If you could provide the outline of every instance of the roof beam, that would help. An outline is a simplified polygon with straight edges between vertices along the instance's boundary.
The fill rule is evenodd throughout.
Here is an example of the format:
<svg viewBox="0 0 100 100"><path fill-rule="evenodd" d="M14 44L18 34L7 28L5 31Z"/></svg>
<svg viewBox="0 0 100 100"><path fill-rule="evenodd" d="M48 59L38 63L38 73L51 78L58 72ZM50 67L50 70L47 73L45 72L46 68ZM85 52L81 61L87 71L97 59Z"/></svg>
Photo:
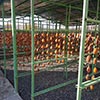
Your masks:
<svg viewBox="0 0 100 100"><path fill-rule="evenodd" d="M16 8L21 5L27 2L28 1L30 0L24 0L24 1L15 6L15 8ZM11 11L11 7L9 10L8 10L4 12L8 12Z"/></svg>
<svg viewBox="0 0 100 100"><path fill-rule="evenodd" d="M41 0L41 1L50 3L56 5L64 7L69 7L68 4L66 4L55 2L47 0ZM78 7L72 6L71 7L72 9L81 10L82 12L83 9ZM89 10L89 12L96 14L96 11ZM100 14L100 13L99 12L99 14Z"/></svg>

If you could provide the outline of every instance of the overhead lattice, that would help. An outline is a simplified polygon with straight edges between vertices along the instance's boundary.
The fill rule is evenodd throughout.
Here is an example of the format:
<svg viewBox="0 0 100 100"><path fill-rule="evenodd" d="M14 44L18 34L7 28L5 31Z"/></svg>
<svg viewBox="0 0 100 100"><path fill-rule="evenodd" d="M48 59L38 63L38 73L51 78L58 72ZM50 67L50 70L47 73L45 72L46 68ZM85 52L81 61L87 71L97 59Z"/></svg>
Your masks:
<svg viewBox="0 0 100 100"><path fill-rule="evenodd" d="M71 6L71 22L74 22L81 21L82 15L82 10L83 0L35 0L35 14L38 15L42 16L42 17L56 21L61 21L59 22L64 23L65 18L66 14L66 6L67 8L70 4ZM16 11L16 15L20 15L21 16L26 15L30 15L30 0L15 0ZM95 18L94 17L96 14L97 0L90 0L89 8L90 12L89 15L91 18ZM10 0L5 0L4 4L5 12L5 17L10 17L11 13L11 7ZM1 15L1 8L0 10L0 17ZM100 18L100 14L99 12L99 16Z"/></svg>

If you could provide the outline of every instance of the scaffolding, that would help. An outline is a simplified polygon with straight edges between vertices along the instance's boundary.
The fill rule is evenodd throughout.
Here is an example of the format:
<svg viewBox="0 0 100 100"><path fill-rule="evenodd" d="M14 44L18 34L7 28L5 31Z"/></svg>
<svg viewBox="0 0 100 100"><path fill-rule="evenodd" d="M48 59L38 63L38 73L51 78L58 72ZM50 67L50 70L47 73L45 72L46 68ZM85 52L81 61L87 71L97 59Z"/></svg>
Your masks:
<svg viewBox="0 0 100 100"><path fill-rule="evenodd" d="M81 100L82 89L83 89L89 86L97 83L100 82L100 77L96 77L94 80L90 80L85 82L83 82L84 76L83 77L84 59L85 56L84 51L85 45L85 41L87 30L87 25L91 25L90 24L90 23L94 23L99 26L100 25L99 14L100 16L99 9L99 0L97 0L98 5L97 8L97 12L89 10L89 0L84 0L83 5L83 13L82 24L81 39L80 46L79 63L79 67L78 71L79 71L78 75L78 79L76 77L76 79L65 82L48 88L37 92L35 92L35 69L35 65L47 62L52 62L58 60L64 60L64 75L66 78L67 80L68 76L68 72L67 69L69 65L70 64L78 62L78 59L77 60L76 57L78 58L78 54L71 57L76 59L73 60L74 61L68 61L68 54L66 53L68 50L68 37L67 39L69 31L70 32L69 28L71 20L71 13L72 9L76 9L77 10L82 11L82 9L71 5L72 4L67 5L62 3L55 2L48 0L41 0L41 2L49 3L58 7L60 7L59 6L64 8L66 13L64 22L58 22L54 20L54 21L56 24L54 29L50 29L50 20L52 19L49 19L49 22L45 25L47 25L47 29L46 31L43 27L42 21L39 20L39 16L37 21L38 23L38 27L36 30L34 25L36 21L34 16L35 14L35 0L30 0L30 7L24 8L25 9L30 8L29 24L29 26L26 24L25 23L24 17L29 15L27 13L25 16L18 18L18 31L16 28L16 11L15 0L11 0L11 17L10 24L12 25L12 29L9 29L8 24L7 25L7 30L5 30L5 24L4 26L5 21L5 19L4 21L5 15L4 5L3 2L1 6L2 8L2 13L3 29L4 29L2 33L3 33L3 41L4 59L4 74L6 78L6 65L7 67L6 60L6 52L7 50L5 40L5 36L7 31L10 31L12 34L12 43L14 44L11 44L13 48L13 58L14 76L14 87L17 92L18 90L18 79L19 77L23 77L29 75L31 75L31 99L34 100L35 97L46 93L54 90L68 85L74 83L76 83L77 81L78 80L77 88L77 96L76 100ZM34 56L35 58L35 41L34 36L37 32L41 34L43 32L46 34L50 34L52 31L55 35L57 31L59 34L63 32L66 38L65 39L66 44L65 47L64 57L54 58L42 60L35 61ZM17 51L18 48L17 43L17 32L27 32L30 34L31 38L31 47L30 51L31 55L31 60L27 62L27 64L30 65L31 65L31 72L20 73L18 72L18 68L19 56L23 54L26 55L27 55L26 53L22 51L20 52ZM19 27L19 19L23 18L23 30L20 30ZM88 12L95 14L96 14L96 19L94 19L88 18ZM77 29L77 26L82 22L77 22L76 20L76 35L80 30ZM44 70L46 70L54 68L58 68L60 66L54 66L43 69ZM65 25L65 29L61 29L61 24L63 24ZM18 6L28 1L26 0L22 2L18 5ZM57 24L59 24L59 29L57 28ZM47 11L51 10L52 9L48 8ZM26 63L26 62L22 62L22 64L26 64ZM10 21L6 22L9 23L9 22ZM23 46L22 49L24 48ZM27 56L22 56L25 57ZM94 64L93 67L94 69ZM61 65L60 67L62 67ZM89 24L88 23L89 21ZM92 74L93 76L93 73Z"/></svg>

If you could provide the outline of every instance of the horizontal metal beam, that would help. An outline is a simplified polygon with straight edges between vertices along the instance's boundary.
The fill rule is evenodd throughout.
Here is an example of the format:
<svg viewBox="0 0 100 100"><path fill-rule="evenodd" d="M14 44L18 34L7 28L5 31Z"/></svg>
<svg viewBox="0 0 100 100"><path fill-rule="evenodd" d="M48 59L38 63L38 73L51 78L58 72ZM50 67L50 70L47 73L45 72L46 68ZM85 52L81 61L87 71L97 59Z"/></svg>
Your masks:
<svg viewBox="0 0 100 100"><path fill-rule="evenodd" d="M100 76L97 77L92 80L90 80L83 82L82 83L80 88L83 89L86 87L88 87L88 86L96 84L100 82ZM95 74L96 75L100 74L100 71ZM92 76L94 74L92 73L89 75ZM78 86L77 84L76 87ZM85 79L85 76L84 77Z"/></svg>
<svg viewBox="0 0 100 100"><path fill-rule="evenodd" d="M35 95L35 97L40 95L43 94L44 94L50 91L63 87L73 83L77 82L77 79L72 80L61 84L59 84L54 86L40 91L35 93L34 97Z"/></svg>
<svg viewBox="0 0 100 100"><path fill-rule="evenodd" d="M92 18L87 18L86 20L87 22L91 22L100 24L100 20L90 19Z"/></svg>
<svg viewBox="0 0 100 100"><path fill-rule="evenodd" d="M100 76L94 79L95 80L90 80L82 83L82 89L84 89L84 88L89 86L92 85L96 84L100 82Z"/></svg>
<svg viewBox="0 0 100 100"><path fill-rule="evenodd" d="M19 72L18 77L22 77L26 76L31 75L31 72L22 72L24 73L20 73Z"/></svg>

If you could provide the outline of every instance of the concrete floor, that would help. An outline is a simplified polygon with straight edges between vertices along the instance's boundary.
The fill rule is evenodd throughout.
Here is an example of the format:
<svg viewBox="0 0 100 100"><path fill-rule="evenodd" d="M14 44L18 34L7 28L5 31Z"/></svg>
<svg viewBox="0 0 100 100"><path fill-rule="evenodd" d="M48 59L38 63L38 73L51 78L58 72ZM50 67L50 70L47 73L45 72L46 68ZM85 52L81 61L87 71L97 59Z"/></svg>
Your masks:
<svg viewBox="0 0 100 100"><path fill-rule="evenodd" d="M20 96L17 94L13 87L10 83L6 78L4 78L3 74L0 70L0 100L22 100Z"/></svg>

